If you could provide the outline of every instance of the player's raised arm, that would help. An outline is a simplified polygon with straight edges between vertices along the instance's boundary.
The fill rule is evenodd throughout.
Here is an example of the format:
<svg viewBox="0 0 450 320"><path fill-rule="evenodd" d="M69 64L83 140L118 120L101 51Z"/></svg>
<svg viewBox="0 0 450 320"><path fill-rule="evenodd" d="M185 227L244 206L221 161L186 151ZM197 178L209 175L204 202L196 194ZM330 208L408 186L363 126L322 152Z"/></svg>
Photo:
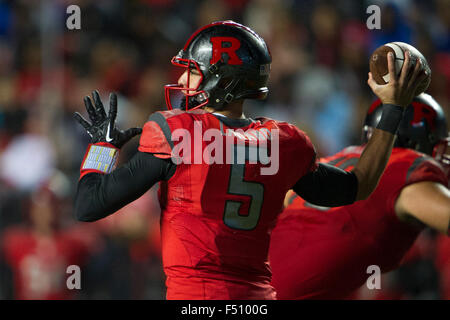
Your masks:
<svg viewBox="0 0 450 320"><path fill-rule="evenodd" d="M410 53L408 51L399 77L395 73L394 58L392 53L388 54L388 67L390 79L389 83L382 85L378 85L374 80L371 73L369 73L368 83L375 95L378 96L383 104L384 109L379 123L368 143L353 171L358 179L359 185L356 200L366 199L375 189L382 174L389 158L392 148L395 134L405 109L413 100L417 88L427 76L426 72L422 72L421 64L421 60L417 59L415 66L411 65Z"/></svg>
<svg viewBox="0 0 450 320"><path fill-rule="evenodd" d="M375 189L384 170L391 153L396 132L403 115L404 109L412 102L417 88L428 74L422 72L420 59L415 66L410 65L410 57L408 52L399 77L395 74L394 57L388 53L388 65L390 80L386 85L378 85L374 80L370 72L368 82L372 90L380 99L383 104L383 111L381 119L377 127L374 131L354 169L350 173L330 165L320 163L317 170L306 175L299 180L293 188L296 193L309 202L318 205L329 207L347 205L359 200L367 199Z"/></svg>
<svg viewBox="0 0 450 320"><path fill-rule="evenodd" d="M86 130L91 137L91 143L88 148L80 169L80 177L75 198L75 215L79 221L94 221L105 217L115 212L127 204L135 200L143 194L157 182L168 178L174 165L171 161L158 158L149 153L138 152L130 161L120 168L114 169L120 148L132 138L143 131L139 128L132 128L125 131L119 130L114 126L117 113L117 99L115 94L110 94L110 110L107 116L97 91L93 91L94 106L89 96L85 97L84 101L91 123L86 120L79 114L75 112L75 117Z"/></svg>

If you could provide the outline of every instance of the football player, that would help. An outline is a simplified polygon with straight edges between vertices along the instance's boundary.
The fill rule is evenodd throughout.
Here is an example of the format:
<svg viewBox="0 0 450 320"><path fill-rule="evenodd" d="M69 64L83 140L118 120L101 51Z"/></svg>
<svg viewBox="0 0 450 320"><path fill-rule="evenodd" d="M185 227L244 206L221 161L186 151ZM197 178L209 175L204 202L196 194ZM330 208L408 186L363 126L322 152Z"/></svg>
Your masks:
<svg viewBox="0 0 450 320"><path fill-rule="evenodd" d="M173 65L184 68L177 85L166 85L165 92L168 111L154 113L144 125L137 153L125 166L112 170L120 147L141 131L137 128L121 131L113 126L117 111L116 96L111 94L109 116L104 110L98 92L93 92L93 101L87 96L84 101L92 123L75 114L92 138L81 167L75 205L77 218L82 221L95 221L113 213L126 204L136 199L156 183L160 181L161 227L163 266L166 273L167 299L275 299L275 292L271 284L271 273L268 261L270 233L282 208L286 192L292 188L315 204L333 206L349 204L367 197L375 187L391 152L395 133L406 106L412 101L415 89L426 76L421 70L420 63L410 66L408 57L400 75L395 74L393 58L389 57L390 84L378 86L369 74L368 84L383 102L382 119L373 134L360 160L352 171L345 171L327 164L317 164L314 147L307 136L293 125L265 118L250 119L244 116L243 103L245 99L264 99L268 92L267 84L270 70L271 56L265 41L251 29L232 21L222 21L210 24L196 31L172 60Z"/></svg>
<svg viewBox="0 0 450 320"><path fill-rule="evenodd" d="M287 206L273 231L270 249L270 259L273 275L273 284L277 291L277 299L336 299L345 298L366 282L372 271L369 267L377 265L383 273L398 268L403 258L423 229L429 227L448 235L450 218L450 192L448 188L450 163L450 141L442 108L430 95L421 94L408 107L399 128L394 148L384 173L376 189L368 199L349 205L335 208L317 207L293 193L288 194L286 201ZM320 160L321 162L335 165L345 170L351 170L357 162L364 148L364 144L360 146L350 146L332 156ZM363 132L363 143L367 142L378 122L381 114L381 103L378 99L371 106L366 117Z"/></svg>

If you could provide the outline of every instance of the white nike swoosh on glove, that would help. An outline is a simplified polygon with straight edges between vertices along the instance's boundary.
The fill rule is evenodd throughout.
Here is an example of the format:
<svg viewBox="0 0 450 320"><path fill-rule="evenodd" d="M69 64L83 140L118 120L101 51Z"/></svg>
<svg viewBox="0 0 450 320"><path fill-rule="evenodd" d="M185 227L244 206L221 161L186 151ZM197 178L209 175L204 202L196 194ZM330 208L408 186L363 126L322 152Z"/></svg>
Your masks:
<svg viewBox="0 0 450 320"><path fill-rule="evenodd" d="M106 142L111 142L113 140L110 136L110 125L108 125L108 127L106 135Z"/></svg>

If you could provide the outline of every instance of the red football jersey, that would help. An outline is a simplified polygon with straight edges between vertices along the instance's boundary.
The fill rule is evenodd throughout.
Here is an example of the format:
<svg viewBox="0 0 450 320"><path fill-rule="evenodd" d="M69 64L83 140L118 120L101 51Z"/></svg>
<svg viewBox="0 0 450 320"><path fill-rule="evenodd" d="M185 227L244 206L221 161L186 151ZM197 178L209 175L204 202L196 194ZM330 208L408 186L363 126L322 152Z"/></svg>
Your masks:
<svg viewBox="0 0 450 320"><path fill-rule="evenodd" d="M399 266L403 257L420 233L420 229L400 221L396 215L394 208L395 202L404 186L421 181L433 181L447 185L447 179L440 166L429 157L409 149L394 148L384 173L376 189L368 199L346 206L334 208L318 207L308 203L294 193L289 200L290 204L280 216L277 224L273 231L270 249L270 259L273 275L273 284L276 290L278 299L334 299L345 298L354 290L364 284L373 272L368 266L376 265L385 273ZM364 147L348 147L336 155L320 160L350 171L357 162Z"/></svg>
<svg viewBox="0 0 450 320"><path fill-rule="evenodd" d="M436 262L435 264L438 269L440 273L441 285L441 295L442 299L446 300L450 300L450 237L442 235L440 235L437 240L437 247Z"/></svg>
<svg viewBox="0 0 450 320"><path fill-rule="evenodd" d="M167 299L275 299L275 293L270 283L271 273L268 261L270 234L275 224L277 215L281 212L285 195L300 177L316 168L315 150L307 136L293 125L268 119L232 119L200 110L188 111L173 110L154 113L144 127L139 148L140 152L148 152L162 158L184 159L177 163L176 172L169 180L160 183L160 202L162 210L161 233L163 264L166 277ZM255 154L260 148L270 150L271 162L262 165ZM262 168L278 168L269 174L263 174ZM180 143L185 143L186 148L180 153ZM244 163L238 159L239 155L245 155ZM220 162L220 152L225 155ZM233 135L233 141L226 139ZM256 140L262 143L256 147ZM209 161L216 156L216 162ZM214 141L216 149L212 151ZM184 138L178 139L181 133ZM234 162L226 161L234 158Z"/></svg>

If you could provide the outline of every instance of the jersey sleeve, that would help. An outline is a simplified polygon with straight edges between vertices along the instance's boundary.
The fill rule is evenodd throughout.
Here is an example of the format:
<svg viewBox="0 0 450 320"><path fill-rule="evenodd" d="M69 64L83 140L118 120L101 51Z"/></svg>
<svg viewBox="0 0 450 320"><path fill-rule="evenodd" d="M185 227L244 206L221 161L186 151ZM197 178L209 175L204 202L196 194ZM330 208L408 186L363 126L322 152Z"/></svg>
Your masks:
<svg viewBox="0 0 450 320"><path fill-rule="evenodd" d="M389 212L395 212L395 203L402 190L407 186L412 184L426 181L439 183L447 187L448 181L445 172L438 162L428 156L424 155L397 165L397 167L391 169L399 170L402 174L396 177L400 180L398 181L391 181L392 184L399 184L393 191L387 202Z"/></svg>
<svg viewBox="0 0 450 320"><path fill-rule="evenodd" d="M424 181L430 181L442 184L447 187L448 181L443 169L441 167L436 161L428 157L421 157L416 159L408 170L406 177L406 185Z"/></svg>
<svg viewBox="0 0 450 320"><path fill-rule="evenodd" d="M309 166L307 167L307 171L305 174L316 170L318 167L318 162L317 153L314 146L311 141L309 137L304 133L303 132L300 134L304 135L304 137L307 148L308 153L307 153L311 160L309 162Z"/></svg>
<svg viewBox="0 0 450 320"><path fill-rule="evenodd" d="M300 166L302 170L298 179L310 172L315 171L318 167L318 163L317 154L315 148L310 139L306 134L306 133L296 127L296 126L289 124L287 128L288 133L293 137L293 155L292 159L293 161L293 165Z"/></svg>
<svg viewBox="0 0 450 320"><path fill-rule="evenodd" d="M168 123L166 118L162 112L154 112L150 117L148 121L144 125L139 144L138 150L142 152L151 153L156 157L164 159L170 158L174 144L171 138L171 130Z"/></svg>

